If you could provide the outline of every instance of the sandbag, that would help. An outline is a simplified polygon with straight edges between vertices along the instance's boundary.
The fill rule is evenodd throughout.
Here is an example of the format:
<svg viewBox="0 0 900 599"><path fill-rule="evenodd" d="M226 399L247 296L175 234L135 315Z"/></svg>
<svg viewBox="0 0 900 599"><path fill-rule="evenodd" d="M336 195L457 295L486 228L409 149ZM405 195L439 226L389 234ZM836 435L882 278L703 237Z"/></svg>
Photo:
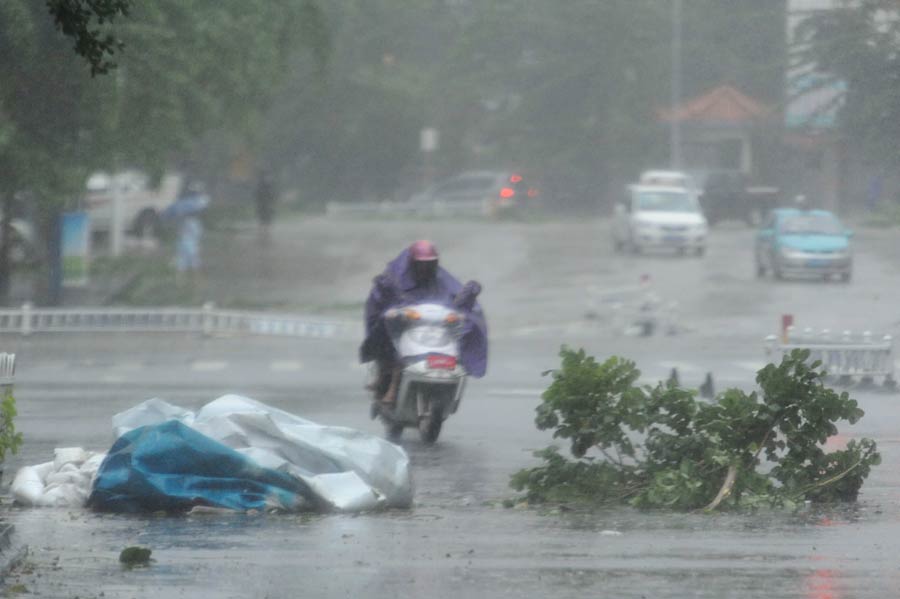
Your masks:
<svg viewBox="0 0 900 599"><path fill-rule="evenodd" d="M10 488L14 500L21 505L47 507L79 507L84 505L90 493L94 478L105 455L86 451L82 448L58 448L54 450L55 456L53 461L33 466L22 467L17 473Z"/></svg>

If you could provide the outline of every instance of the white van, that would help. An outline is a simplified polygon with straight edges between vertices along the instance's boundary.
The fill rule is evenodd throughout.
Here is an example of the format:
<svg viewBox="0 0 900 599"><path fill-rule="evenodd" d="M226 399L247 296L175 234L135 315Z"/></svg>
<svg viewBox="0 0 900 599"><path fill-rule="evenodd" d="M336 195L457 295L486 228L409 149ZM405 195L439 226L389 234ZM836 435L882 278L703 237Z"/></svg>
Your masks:
<svg viewBox="0 0 900 599"><path fill-rule="evenodd" d="M683 253L689 250L701 256L705 251L708 228L708 224L695 193L681 187L635 185L629 187L626 201L616 205L613 226L613 238L616 251L629 247L635 254L650 248L671 248Z"/></svg>
<svg viewBox="0 0 900 599"><path fill-rule="evenodd" d="M155 188L150 185L149 177L140 171L130 170L110 175L101 171L91 175L86 183L85 207L89 215L92 231L110 232L113 215L113 203L116 193L119 193L123 231L140 236L156 236L159 231L161 212L176 200L182 185L182 176L177 173L166 173Z"/></svg>

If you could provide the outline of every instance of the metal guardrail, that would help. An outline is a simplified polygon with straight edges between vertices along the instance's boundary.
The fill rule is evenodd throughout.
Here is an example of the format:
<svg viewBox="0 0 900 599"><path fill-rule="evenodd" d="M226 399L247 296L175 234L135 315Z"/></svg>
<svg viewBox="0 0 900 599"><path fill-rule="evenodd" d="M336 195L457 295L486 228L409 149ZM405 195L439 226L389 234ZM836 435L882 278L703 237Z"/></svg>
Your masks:
<svg viewBox="0 0 900 599"><path fill-rule="evenodd" d="M878 337L869 332L855 334L850 331L845 331L835 338L827 328L816 334L811 328L799 333L791 326L786 332L784 340L772 335L766 338L766 353L771 357L780 358L794 350L801 349L809 350L810 354L809 361L820 361L828 375L836 377L847 383L857 376L861 382L871 383L874 377L883 377L885 386L893 388L897 385L894 378L895 364L893 356L893 338L889 335Z"/></svg>
<svg viewBox="0 0 900 599"><path fill-rule="evenodd" d="M8 387L14 384L15 368L15 354L5 353L0 353L0 387Z"/></svg>
<svg viewBox="0 0 900 599"><path fill-rule="evenodd" d="M487 202L480 200L454 202L443 201L423 202L396 202L392 201L374 202L329 202L326 207L326 214L331 217L350 216L431 216L436 217L459 216L485 216L489 214L489 207Z"/></svg>
<svg viewBox="0 0 900 599"><path fill-rule="evenodd" d="M588 302L588 314L594 317L608 318L614 329L627 335L649 336L657 332L662 332L669 335L676 334L679 329L677 321L678 311L678 303L674 301L667 301L657 295L649 285L635 285L612 289L592 287L587 288Z"/></svg>
<svg viewBox="0 0 900 599"><path fill-rule="evenodd" d="M20 334L25 336L37 333L90 332L141 332L198 333L209 336L220 334L241 334L323 338L350 336L358 337L361 333L361 324L301 315L217 309L212 303L197 308L36 308L26 303L19 309L0 310L0 334Z"/></svg>

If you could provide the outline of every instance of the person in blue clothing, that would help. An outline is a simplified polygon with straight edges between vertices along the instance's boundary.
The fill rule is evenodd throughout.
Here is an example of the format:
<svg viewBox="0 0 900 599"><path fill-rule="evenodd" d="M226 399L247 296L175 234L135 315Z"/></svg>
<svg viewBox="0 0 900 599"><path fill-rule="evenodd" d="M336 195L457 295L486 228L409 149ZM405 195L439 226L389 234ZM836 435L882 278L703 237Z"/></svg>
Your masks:
<svg viewBox="0 0 900 599"><path fill-rule="evenodd" d="M186 278L193 283L198 276L201 266L201 249L204 230L201 216L208 206L209 199L205 192L204 186L199 182L191 182L176 201L162 213L163 220L175 221L177 225L176 254L175 256L176 280L179 284Z"/></svg>
<svg viewBox="0 0 900 599"><path fill-rule="evenodd" d="M453 307L466 315L465 326L460 345L460 362L468 374L477 378L485 375L487 364L487 328L484 314L476 299L481 287L473 281L463 285L439 264L437 248L430 241L420 240L413 243L388 264L384 272L375 278L365 308L366 337L360 349L360 362L375 361L379 371L372 386L384 403L391 404L394 400L391 385L397 357L384 322L384 313L391 308L427 302Z"/></svg>

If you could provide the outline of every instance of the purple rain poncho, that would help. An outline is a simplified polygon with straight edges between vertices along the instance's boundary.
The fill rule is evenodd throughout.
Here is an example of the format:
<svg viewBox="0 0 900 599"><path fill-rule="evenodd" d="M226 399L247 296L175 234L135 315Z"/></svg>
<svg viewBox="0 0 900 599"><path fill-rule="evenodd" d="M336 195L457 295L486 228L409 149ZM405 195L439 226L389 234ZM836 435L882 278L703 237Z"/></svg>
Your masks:
<svg viewBox="0 0 900 599"><path fill-rule="evenodd" d="M376 277L365 306L366 337L360 349L360 361L366 362L378 359L388 359L393 357L395 352L385 327L383 315L389 308L421 303L435 303L454 308L454 301L463 289L463 285L440 265L434 281L426 286L417 286L410 267L409 250L405 249L393 260L389 262L384 272ZM456 306L457 310L464 312L466 316L464 332L460 342L460 362L469 375L479 378L485 374L487 365L487 327L483 311L478 303L474 302L470 308Z"/></svg>

